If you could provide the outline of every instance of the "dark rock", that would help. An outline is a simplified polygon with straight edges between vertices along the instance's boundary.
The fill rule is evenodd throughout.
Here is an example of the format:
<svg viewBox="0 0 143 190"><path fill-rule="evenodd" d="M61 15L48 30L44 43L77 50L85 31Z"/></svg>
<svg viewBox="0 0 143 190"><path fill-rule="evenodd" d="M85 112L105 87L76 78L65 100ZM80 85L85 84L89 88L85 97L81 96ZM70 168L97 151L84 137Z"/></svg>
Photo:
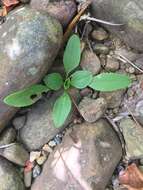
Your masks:
<svg viewBox="0 0 143 190"><path fill-rule="evenodd" d="M107 56L107 60L106 62L105 69L108 71L112 71L110 72L117 71L118 70L120 65L118 60L110 56Z"/></svg>
<svg viewBox="0 0 143 190"><path fill-rule="evenodd" d="M85 50L82 55L81 61L80 66L81 64L82 69L90 71L93 75L95 75L99 73L101 69L101 66L100 61L96 54L88 50Z"/></svg>
<svg viewBox="0 0 143 190"><path fill-rule="evenodd" d="M25 188L21 178L20 177L19 173L18 172L14 166L6 160L4 158L0 157L0 189L3 190L25 190Z"/></svg>
<svg viewBox="0 0 143 190"><path fill-rule="evenodd" d="M94 43L93 46L93 51L98 54L105 54L105 55L109 53L109 49L106 45L102 44L100 44Z"/></svg>
<svg viewBox="0 0 143 190"><path fill-rule="evenodd" d="M57 190L62 189L67 190L71 189L80 190L86 189L93 190L104 190L110 179L117 165L121 158L122 153L122 149L118 138L110 125L104 120L101 120L93 124L84 123L80 125L76 125L73 129L73 131L67 132L61 145L56 148L53 153L50 154L49 158L44 165L43 171L39 177L35 181L30 190L50 190L52 189Z"/></svg>
<svg viewBox="0 0 143 190"><path fill-rule="evenodd" d="M31 4L30 4L32 8L37 10L45 12L56 18L64 27L68 24L76 13L77 9L75 2L71 0L63 1L53 1L49 2L49 0L31 0Z"/></svg>
<svg viewBox="0 0 143 190"><path fill-rule="evenodd" d="M94 40L102 41L108 38L108 34L103 28L99 28L95 30L94 29L91 35Z"/></svg>
<svg viewBox="0 0 143 190"><path fill-rule="evenodd" d="M16 9L8 15L6 21L0 28L0 58L1 62L0 79L1 77L0 84L0 130L2 130L6 124L15 113L18 109L5 105L3 102L3 98L9 94L13 92L24 88L40 81L51 65L59 50L62 38L62 30L61 26L58 21L53 18L49 16L44 15L37 11L31 9L27 7L21 7Z"/></svg>
<svg viewBox="0 0 143 190"><path fill-rule="evenodd" d="M29 3L31 1L29 0L20 0L20 2L25 3Z"/></svg>

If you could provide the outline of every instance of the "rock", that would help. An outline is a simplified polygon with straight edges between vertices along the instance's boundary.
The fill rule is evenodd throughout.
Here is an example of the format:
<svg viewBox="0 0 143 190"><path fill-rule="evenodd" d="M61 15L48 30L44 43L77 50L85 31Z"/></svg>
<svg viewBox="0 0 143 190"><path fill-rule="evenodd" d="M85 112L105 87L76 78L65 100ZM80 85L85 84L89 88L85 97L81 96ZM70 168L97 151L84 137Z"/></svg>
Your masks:
<svg viewBox="0 0 143 190"><path fill-rule="evenodd" d="M139 1L134 0L130 1L131 0L109 0L105 1L103 0L97 1L99 0L94 0L92 3L92 15L99 19L100 19L115 23L119 23L124 24L124 25L120 27L116 26L112 26L104 25L104 27L105 27L113 33L117 35L121 38L131 47L137 49L135 50L143 51L143 24L142 20L143 16L143 11L142 0L137 0Z"/></svg>
<svg viewBox="0 0 143 190"><path fill-rule="evenodd" d="M97 30L93 30L93 33L92 31L91 35L94 40L102 41L108 38L108 33L102 28L98 28Z"/></svg>
<svg viewBox="0 0 143 190"><path fill-rule="evenodd" d="M128 107L132 113L137 120L142 126L143 124L143 95L142 91L143 91L142 85L143 83L143 79L141 78L139 78L137 82L133 83L131 87L129 88L127 92L127 96L124 96L123 104L122 106L123 112L128 112ZM127 104L127 108L126 106Z"/></svg>
<svg viewBox="0 0 143 190"><path fill-rule="evenodd" d="M99 59L96 55L96 54L92 52L89 50L85 50L82 55L81 62L80 64L83 70L87 70L89 71L94 75L98 74L100 72L101 68L100 60Z"/></svg>
<svg viewBox="0 0 143 190"><path fill-rule="evenodd" d="M47 156L45 155L43 155L39 157L36 161L38 164L39 165L43 165L46 160L47 160Z"/></svg>
<svg viewBox="0 0 143 190"><path fill-rule="evenodd" d="M107 60L106 62L105 69L108 71L112 71L110 72L117 71L118 70L120 65L117 59L114 58L110 56L107 56Z"/></svg>
<svg viewBox="0 0 143 190"><path fill-rule="evenodd" d="M32 180L32 171L27 171L25 172L24 170L24 183L27 188L31 186Z"/></svg>
<svg viewBox="0 0 143 190"><path fill-rule="evenodd" d="M45 12L56 18L64 27L68 25L67 24L71 21L73 17L76 13L77 9L75 2L71 0L63 1L56 1L52 2L54 1L49 2L49 0L31 0L31 2L30 4L32 8L37 10Z"/></svg>
<svg viewBox="0 0 143 190"><path fill-rule="evenodd" d="M105 54L105 55L109 53L109 49L106 45L102 44L99 44L95 43L91 46L93 47L93 51L98 54Z"/></svg>
<svg viewBox="0 0 143 190"><path fill-rule="evenodd" d="M10 161L18 165L23 166L24 166L26 162L29 158L29 156L28 152L22 147L23 146L17 143L16 143L11 146L7 148L5 148L2 154L2 156L9 160Z"/></svg>
<svg viewBox="0 0 143 190"><path fill-rule="evenodd" d="M122 131L125 141L126 147L126 151L128 158L135 157L139 157L143 155L143 128L135 123L132 119L128 118L121 120L120 124L119 126Z"/></svg>
<svg viewBox="0 0 143 190"><path fill-rule="evenodd" d="M19 174L14 166L6 160L4 158L0 157L0 189L3 190L25 190L24 183L23 185L22 179L21 179Z"/></svg>
<svg viewBox="0 0 143 190"><path fill-rule="evenodd" d="M57 145L55 141L54 140L50 140L52 141L49 141L48 145L52 148L53 148Z"/></svg>
<svg viewBox="0 0 143 190"><path fill-rule="evenodd" d="M40 157L41 153L41 151L33 151L31 152L30 153L30 162L33 162Z"/></svg>
<svg viewBox="0 0 143 190"><path fill-rule="evenodd" d="M135 68L131 66L128 68L128 73L133 74L135 73Z"/></svg>
<svg viewBox="0 0 143 190"><path fill-rule="evenodd" d="M25 3L29 3L31 1L29 0L20 0L20 2Z"/></svg>
<svg viewBox="0 0 143 190"><path fill-rule="evenodd" d="M106 110L107 106L107 104L105 100L104 99L104 98L93 99L86 97L84 98L83 98L78 107L81 115L82 115L82 116L86 121L91 123L96 121L102 117Z"/></svg>
<svg viewBox="0 0 143 190"><path fill-rule="evenodd" d="M105 99L107 103L107 107L110 108L115 108L120 106L122 101L122 100L125 90L116 90L118 91L110 92L102 92L100 93L100 97L104 98Z"/></svg>
<svg viewBox="0 0 143 190"><path fill-rule="evenodd" d="M135 60L134 64L143 71L143 64L142 66L143 58L143 54L138 55L136 58L136 62ZM136 74L142 74L139 70L135 69Z"/></svg>
<svg viewBox="0 0 143 190"><path fill-rule="evenodd" d="M41 172L41 169L39 165L36 165L33 169L33 178L35 178L39 176Z"/></svg>
<svg viewBox="0 0 143 190"><path fill-rule="evenodd" d="M86 97L84 96L88 97L91 97L93 92L94 91L90 88L86 87L87 88L81 89L80 94L82 97Z"/></svg>
<svg viewBox="0 0 143 190"><path fill-rule="evenodd" d="M73 131L67 132L61 145L56 148L53 153L51 153L47 161L45 162L43 170L41 174L35 181L30 190L50 190L52 189L57 190L62 189L67 190L71 189L81 190L85 189L94 190L104 190L112 175L114 171L116 166L121 158L122 153L122 149L118 138L110 125L105 120L101 120L93 124L85 123L77 125L73 128Z"/></svg>
<svg viewBox="0 0 143 190"><path fill-rule="evenodd" d="M119 47L114 47L116 48L114 53L116 54L114 55L121 55L125 57L131 61L131 62L135 62L135 61L139 55L138 54L133 52L134 51L129 50L125 47L121 46L122 47L117 48ZM127 63L122 63L125 64Z"/></svg>
<svg viewBox="0 0 143 190"><path fill-rule="evenodd" d="M17 130L21 129L24 125L26 121L26 116L24 115L22 116L20 116L13 119L12 123L15 129Z"/></svg>
<svg viewBox="0 0 143 190"><path fill-rule="evenodd" d="M0 129L1 131L18 109L10 107L3 103L3 98L9 94L13 92L24 88L40 81L41 79L48 70L57 54L62 40L62 30L61 26L58 21L51 17L43 14L37 11L31 9L27 7L21 7L11 12L7 17L6 21L0 28L0 58L1 62L0 79L1 77L0 84Z"/></svg>
<svg viewBox="0 0 143 190"><path fill-rule="evenodd" d="M54 150L47 144L45 144L42 148L42 150L48 153L50 153Z"/></svg>
<svg viewBox="0 0 143 190"><path fill-rule="evenodd" d="M27 117L27 121L25 125L20 131L20 137L22 141L29 150L36 150L40 148L50 140L54 137L57 136L55 135L63 129L61 128L55 128L52 118L52 112L54 103L57 98L62 93L57 92L49 99L47 99L41 100L34 105L31 110L28 114ZM67 120L67 122L62 126L65 127L71 120L72 114L72 112ZM79 91L74 91L74 97L77 93Z"/></svg>
<svg viewBox="0 0 143 190"><path fill-rule="evenodd" d="M9 144L13 142L14 142L14 141L16 137L16 131L11 127L12 128L8 128L4 130L0 136L0 146Z"/></svg>

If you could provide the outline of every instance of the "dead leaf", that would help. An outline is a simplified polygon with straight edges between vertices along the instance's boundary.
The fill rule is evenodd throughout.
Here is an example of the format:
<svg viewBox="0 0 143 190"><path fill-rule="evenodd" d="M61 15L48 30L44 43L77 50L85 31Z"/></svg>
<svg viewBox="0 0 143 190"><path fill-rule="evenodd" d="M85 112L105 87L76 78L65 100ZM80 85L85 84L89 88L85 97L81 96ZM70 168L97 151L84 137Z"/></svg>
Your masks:
<svg viewBox="0 0 143 190"><path fill-rule="evenodd" d="M0 15L1 17L5 17L8 13L9 11L13 9L16 5L20 3L20 1L18 0L2 0L3 6L1 11L0 9Z"/></svg>
<svg viewBox="0 0 143 190"><path fill-rule="evenodd" d="M125 186L128 190L143 190L143 174L138 168L136 165L137 164L132 163L134 164L129 165L126 170L121 172L119 176L119 180L121 184Z"/></svg>
<svg viewBox="0 0 143 190"><path fill-rule="evenodd" d="M3 4L7 7L8 7L19 4L19 0L2 0Z"/></svg>

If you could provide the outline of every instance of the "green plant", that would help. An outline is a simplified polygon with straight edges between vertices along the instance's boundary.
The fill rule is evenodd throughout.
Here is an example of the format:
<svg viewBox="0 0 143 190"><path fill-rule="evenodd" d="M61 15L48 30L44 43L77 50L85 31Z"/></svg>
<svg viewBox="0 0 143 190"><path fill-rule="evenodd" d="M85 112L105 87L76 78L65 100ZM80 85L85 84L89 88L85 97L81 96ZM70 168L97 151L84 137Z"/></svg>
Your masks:
<svg viewBox="0 0 143 190"><path fill-rule="evenodd" d="M80 62L81 53L80 46L80 40L78 36L74 34L70 38L67 44L64 54L63 60L66 76L64 81L62 77L59 73L53 73L49 74L45 77L43 81L45 85L37 84L25 89L11 94L4 98L4 102L10 106L19 107L23 107L31 105L37 101L41 97L43 92L47 92L50 90L54 90L56 91L62 88L65 89L63 93L56 101L53 108L53 120L56 127L61 127L67 118L71 110L72 106L72 101L70 96L68 90L71 86L80 89L87 87L87 86L95 90L104 91L110 91L117 90L128 87L132 83L129 77L125 75L114 73L104 73L94 76L92 76L91 72L84 70L74 70L79 66Z"/></svg>

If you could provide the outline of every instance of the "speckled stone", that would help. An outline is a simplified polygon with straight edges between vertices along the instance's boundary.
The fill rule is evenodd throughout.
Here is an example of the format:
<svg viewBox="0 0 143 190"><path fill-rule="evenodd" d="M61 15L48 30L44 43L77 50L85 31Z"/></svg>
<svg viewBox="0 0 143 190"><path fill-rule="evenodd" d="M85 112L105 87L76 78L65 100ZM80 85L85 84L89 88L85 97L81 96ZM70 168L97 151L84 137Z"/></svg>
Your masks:
<svg viewBox="0 0 143 190"><path fill-rule="evenodd" d="M1 78L0 83L0 130L2 130L6 124L14 114L18 110L8 106L3 103L3 98L9 94L13 92L24 88L35 83L39 82L44 75L48 70L57 54L62 40L62 29L60 23L55 19L49 16L43 14L37 11L31 9L25 6L26 7L20 7L11 12L7 17L6 22L0 26L0 58L1 62L0 77Z"/></svg>

